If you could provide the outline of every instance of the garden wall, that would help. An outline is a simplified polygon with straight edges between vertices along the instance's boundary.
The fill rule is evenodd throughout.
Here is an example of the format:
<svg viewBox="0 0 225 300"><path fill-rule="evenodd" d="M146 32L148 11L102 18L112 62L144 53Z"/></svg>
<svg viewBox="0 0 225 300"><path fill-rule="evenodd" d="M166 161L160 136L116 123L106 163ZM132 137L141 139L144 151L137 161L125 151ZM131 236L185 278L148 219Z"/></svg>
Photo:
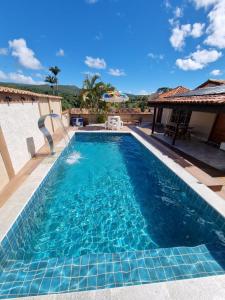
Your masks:
<svg viewBox="0 0 225 300"><path fill-rule="evenodd" d="M18 173L23 166L27 163L44 144L45 140L38 127L38 120L41 115L49 114L51 112L61 115L61 97L57 97L46 95L38 94L26 91L22 91L8 88L0 87L0 191L13 176ZM46 119L46 126L52 134L57 129L58 125L53 123L50 119Z"/></svg>
<svg viewBox="0 0 225 300"><path fill-rule="evenodd" d="M151 123L152 121L153 116L152 113L120 113L110 114L109 112L108 116L115 115L120 116L122 121L128 123L135 123L135 121L143 120L141 121L144 122ZM94 113L73 113L73 111L71 111L71 116L82 117L83 117L87 124L93 124L97 123L98 114Z"/></svg>

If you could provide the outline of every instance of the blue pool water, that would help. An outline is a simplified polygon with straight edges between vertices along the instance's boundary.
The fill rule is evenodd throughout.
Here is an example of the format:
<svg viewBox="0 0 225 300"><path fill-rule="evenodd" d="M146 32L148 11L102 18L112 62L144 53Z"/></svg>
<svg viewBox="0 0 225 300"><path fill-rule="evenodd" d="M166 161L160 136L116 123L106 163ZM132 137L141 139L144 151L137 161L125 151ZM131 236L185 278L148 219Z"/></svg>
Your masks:
<svg viewBox="0 0 225 300"><path fill-rule="evenodd" d="M224 231L224 220L184 183L131 135L127 134L77 133L67 150L63 153L29 203L27 207L2 244L0 250L1 263L0 268L0 297L22 296L110 287L220 274L224 273L225 258L224 253L225 238Z"/></svg>

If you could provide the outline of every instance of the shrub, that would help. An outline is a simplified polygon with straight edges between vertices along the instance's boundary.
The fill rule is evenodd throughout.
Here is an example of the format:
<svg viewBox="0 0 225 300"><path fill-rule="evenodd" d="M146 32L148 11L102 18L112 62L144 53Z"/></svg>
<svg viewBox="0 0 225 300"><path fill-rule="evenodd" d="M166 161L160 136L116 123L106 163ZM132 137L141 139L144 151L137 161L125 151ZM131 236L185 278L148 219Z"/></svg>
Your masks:
<svg viewBox="0 0 225 300"><path fill-rule="evenodd" d="M106 119L106 115L104 114L99 114L97 117L97 123L105 123Z"/></svg>

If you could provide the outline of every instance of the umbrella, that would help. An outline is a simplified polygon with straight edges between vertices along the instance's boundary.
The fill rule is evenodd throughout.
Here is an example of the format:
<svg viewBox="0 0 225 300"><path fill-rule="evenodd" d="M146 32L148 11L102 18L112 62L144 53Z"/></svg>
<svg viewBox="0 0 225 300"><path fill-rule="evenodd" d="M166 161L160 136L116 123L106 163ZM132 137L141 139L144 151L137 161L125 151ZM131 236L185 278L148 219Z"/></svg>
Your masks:
<svg viewBox="0 0 225 300"><path fill-rule="evenodd" d="M115 103L120 103L125 102L129 100L129 98L126 94L116 91L111 91L104 93L102 97L102 100L106 102Z"/></svg>

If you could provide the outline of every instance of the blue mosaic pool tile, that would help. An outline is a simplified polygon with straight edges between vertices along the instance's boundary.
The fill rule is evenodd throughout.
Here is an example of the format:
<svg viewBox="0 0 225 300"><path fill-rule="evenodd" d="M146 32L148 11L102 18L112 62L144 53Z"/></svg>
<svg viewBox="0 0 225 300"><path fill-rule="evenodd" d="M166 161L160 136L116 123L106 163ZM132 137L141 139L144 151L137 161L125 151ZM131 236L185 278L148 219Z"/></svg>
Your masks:
<svg viewBox="0 0 225 300"><path fill-rule="evenodd" d="M8 260L12 253L16 255L16 248L25 241L29 241L29 233L36 225L32 221L35 216L36 212L43 204L46 186L54 173L54 169L60 161L57 161L42 182L12 227L3 240L0 245L0 298L8 298L20 296L27 296L47 294L57 292L79 291L139 284L182 279L195 278L205 276L225 274L225 248L220 245L202 245L195 247L183 247L159 249L154 249L142 251L134 251L118 253L94 254L71 258L63 257L59 259L52 259L44 261L24 261L23 257L13 260ZM167 172L171 178L171 181L182 189L180 204L187 205L181 201L189 201L194 208L209 222L214 221L220 230L225 228L224 218L212 208L183 181L162 164L162 170L158 170L158 178L160 181L160 172Z"/></svg>

